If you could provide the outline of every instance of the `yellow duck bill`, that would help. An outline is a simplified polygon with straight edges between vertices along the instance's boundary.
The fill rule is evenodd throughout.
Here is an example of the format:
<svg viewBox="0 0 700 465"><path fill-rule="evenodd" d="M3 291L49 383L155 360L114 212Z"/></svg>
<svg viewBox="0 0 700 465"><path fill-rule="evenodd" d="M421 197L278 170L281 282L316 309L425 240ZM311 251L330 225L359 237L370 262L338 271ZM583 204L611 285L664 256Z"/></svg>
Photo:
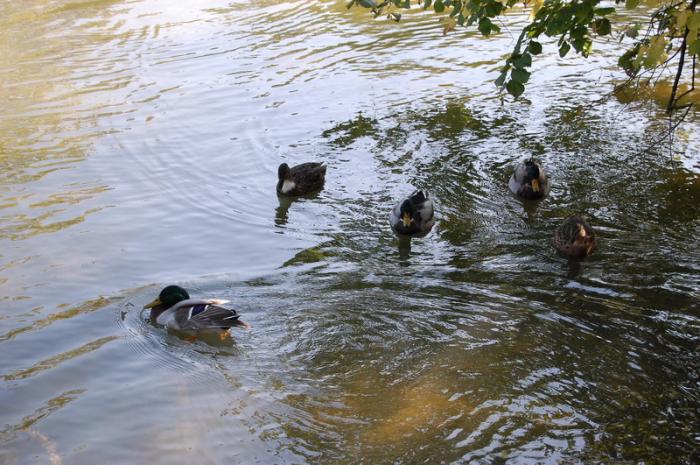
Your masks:
<svg viewBox="0 0 700 465"><path fill-rule="evenodd" d="M143 308L153 308L162 304L160 298L157 298L152 301L144 306Z"/></svg>

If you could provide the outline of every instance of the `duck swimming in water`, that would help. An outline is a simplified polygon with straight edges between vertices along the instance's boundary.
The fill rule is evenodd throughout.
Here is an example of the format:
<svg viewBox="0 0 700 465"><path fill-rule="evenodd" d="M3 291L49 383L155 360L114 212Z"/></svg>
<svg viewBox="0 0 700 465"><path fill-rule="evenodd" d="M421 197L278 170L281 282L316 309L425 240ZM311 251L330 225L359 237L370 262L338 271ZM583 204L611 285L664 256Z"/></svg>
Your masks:
<svg viewBox="0 0 700 465"><path fill-rule="evenodd" d="M512 192L521 199L532 200L542 199L549 191L549 182L546 176L545 172L540 163L532 159L528 159L520 163L511 177L509 181L509 187Z"/></svg>
<svg viewBox="0 0 700 465"><path fill-rule="evenodd" d="M583 217L579 216L571 216L564 221L557 229L554 234L553 240L553 244L560 254L569 258L584 258L591 254L596 245L596 241L593 230Z"/></svg>
<svg viewBox="0 0 700 465"><path fill-rule="evenodd" d="M423 191L417 190L408 197L399 202L392 210L390 214L390 221L391 227L395 234L401 237L422 237L428 234L435 223L433 203Z"/></svg>
<svg viewBox="0 0 700 465"><path fill-rule="evenodd" d="M299 196L309 194L322 189L325 181L326 167L323 163L307 162L290 168L286 163L282 163L278 169L278 181L276 189L279 194L285 196Z"/></svg>
<svg viewBox="0 0 700 465"><path fill-rule="evenodd" d="M235 310L220 306L228 302L227 300L213 299L192 299L186 290L179 286L171 285L164 288L156 299L143 307L150 309L150 320L171 329L185 331L218 330L227 330L235 326L249 328L248 324L240 320L240 314Z"/></svg>

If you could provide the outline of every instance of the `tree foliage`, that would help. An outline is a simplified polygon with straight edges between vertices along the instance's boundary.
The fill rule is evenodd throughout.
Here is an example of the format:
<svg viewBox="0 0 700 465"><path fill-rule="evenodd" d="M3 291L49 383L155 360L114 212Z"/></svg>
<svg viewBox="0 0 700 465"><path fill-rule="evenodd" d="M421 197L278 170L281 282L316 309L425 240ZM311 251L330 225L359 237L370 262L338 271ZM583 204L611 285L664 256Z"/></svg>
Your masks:
<svg viewBox="0 0 700 465"><path fill-rule="evenodd" d="M613 1L590 0L525 0L524 6L530 9L530 22L523 28L512 51L503 65L495 84L517 98L522 94L530 77L533 58L544 52L543 42L552 43L546 37L555 39L559 56L563 58L572 51L587 57L593 51L593 37L617 35L620 41L630 41L629 49L619 58L618 64L634 82L644 78L648 82L669 70L674 71L672 92L666 109L669 113L680 107L679 102L684 95L678 95L678 88L685 71L690 82L690 93L694 88L696 58L700 56L700 41L697 36L700 29L700 12L696 12L696 0L668 0L656 1L657 5L650 13L645 24L639 24L616 14L618 8L637 9L640 0L618 0ZM443 32L448 33L458 26L475 26L485 36L501 32L495 18L523 4L521 0L418 0L418 6L444 14ZM350 0L348 8L356 5L370 9L377 16L386 12L389 19L400 21L401 15L397 10L412 8L410 0ZM687 67L688 59L693 62Z"/></svg>

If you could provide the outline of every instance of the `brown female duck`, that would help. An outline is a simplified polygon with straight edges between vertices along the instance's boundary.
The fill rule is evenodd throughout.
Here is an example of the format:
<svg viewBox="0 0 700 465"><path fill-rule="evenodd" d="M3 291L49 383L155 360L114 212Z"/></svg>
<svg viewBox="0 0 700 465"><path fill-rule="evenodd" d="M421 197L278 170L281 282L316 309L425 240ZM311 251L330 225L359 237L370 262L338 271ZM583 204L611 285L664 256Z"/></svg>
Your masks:
<svg viewBox="0 0 700 465"><path fill-rule="evenodd" d="M554 234L553 240L553 244L560 254L569 258L584 258L591 254L596 245L596 240L593 230L583 217L579 216L571 216L564 221L557 229Z"/></svg>
<svg viewBox="0 0 700 465"><path fill-rule="evenodd" d="M322 163L308 162L290 168L286 163L282 163L278 169L278 182L276 187L278 194L286 196L299 196L309 194L319 190L324 186L326 170L326 166Z"/></svg>

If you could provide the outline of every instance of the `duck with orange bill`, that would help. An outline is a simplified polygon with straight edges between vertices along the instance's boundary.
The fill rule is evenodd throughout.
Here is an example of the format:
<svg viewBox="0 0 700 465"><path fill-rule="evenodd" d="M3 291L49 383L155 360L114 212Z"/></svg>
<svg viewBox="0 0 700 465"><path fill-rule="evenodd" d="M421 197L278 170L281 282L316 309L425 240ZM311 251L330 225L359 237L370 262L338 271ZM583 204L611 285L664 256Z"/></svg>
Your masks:
<svg viewBox="0 0 700 465"><path fill-rule="evenodd" d="M392 210L390 214L390 224L393 231L398 237L422 237L428 234L435 223L433 202L423 190L417 190L409 196L398 203Z"/></svg>
<svg viewBox="0 0 700 465"><path fill-rule="evenodd" d="M251 328L248 324L240 319L240 315L236 310L223 307L228 301L219 299L201 299L191 298L185 289L176 285L171 285L164 288L156 299L143 307L150 309L150 320L169 329L184 331L226 331L234 327Z"/></svg>
<svg viewBox="0 0 700 465"><path fill-rule="evenodd" d="M527 200L539 200L546 196L549 191L549 181L541 164L533 159L529 159L519 163L509 181L509 188L517 197Z"/></svg>

